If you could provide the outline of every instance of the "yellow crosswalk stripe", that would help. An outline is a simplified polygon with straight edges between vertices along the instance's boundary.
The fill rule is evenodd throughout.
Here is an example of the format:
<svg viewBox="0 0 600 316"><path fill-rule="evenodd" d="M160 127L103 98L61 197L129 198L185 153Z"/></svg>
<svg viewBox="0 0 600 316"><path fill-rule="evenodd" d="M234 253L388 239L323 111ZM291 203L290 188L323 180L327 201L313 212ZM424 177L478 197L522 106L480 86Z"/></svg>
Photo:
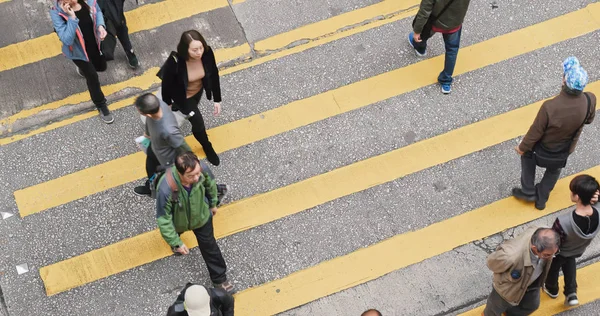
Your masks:
<svg viewBox="0 0 600 316"><path fill-rule="evenodd" d="M441 135L374 157L265 193L261 194L224 206L214 221L216 238L220 238L288 216L334 200L455 159L514 138L525 133L541 105L542 101L481 121L465 126ZM169 256L172 252L164 244L158 231L154 230L40 269L40 274L46 287L47 294L51 295ZM588 91L596 93L600 92L600 80L588 85ZM188 233L185 243L191 246L196 246L193 235ZM561 209L560 204L556 207L552 199L547 206L551 209ZM360 183L353 180L361 178ZM511 223L509 219L502 223Z"/></svg>
<svg viewBox="0 0 600 316"><path fill-rule="evenodd" d="M581 305L593 302L600 299L600 262L598 262L579 269L577 271L577 281L578 285L577 292L578 299ZM540 316L555 315L568 310L574 309L577 307L566 307L564 304L564 296L560 295L558 299L551 299L545 294L541 292L541 299L540 308L531 315L534 316ZM461 316L481 316L485 306L484 305L469 311L459 315ZM560 288L562 288L564 283L563 277L561 275L559 282Z"/></svg>
<svg viewBox="0 0 600 316"><path fill-rule="evenodd" d="M417 89L436 82L436 73L444 59L443 55L392 71L277 108L266 112L211 129L209 133L217 152L223 152L343 113ZM467 47L461 49L461 57L456 66L455 75L462 74L547 46L594 31L599 28L600 14L600 3L594 3L583 9ZM143 153L136 153L46 182L13 192L21 216L23 217L140 179L145 176ZM190 135L187 139L190 144L194 144L194 150L200 153L200 148ZM535 35L536 41L529 40ZM544 32L550 28L554 32Z"/></svg>
<svg viewBox="0 0 600 316"><path fill-rule="evenodd" d="M130 34L155 28L165 24L190 17L194 15L220 8L229 6L227 0L169 0L141 6L125 13ZM53 57L61 54L61 43L55 33L52 33L29 40L13 44L0 48L0 72Z"/></svg>

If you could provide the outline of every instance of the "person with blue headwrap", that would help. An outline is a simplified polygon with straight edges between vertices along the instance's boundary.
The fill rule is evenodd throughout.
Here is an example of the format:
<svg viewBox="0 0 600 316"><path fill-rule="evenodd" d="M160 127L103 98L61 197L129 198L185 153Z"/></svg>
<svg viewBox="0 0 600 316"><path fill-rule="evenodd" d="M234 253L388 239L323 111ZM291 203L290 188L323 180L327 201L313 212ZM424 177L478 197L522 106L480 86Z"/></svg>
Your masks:
<svg viewBox="0 0 600 316"><path fill-rule="evenodd" d="M512 188L512 193L515 198L530 202L535 202L535 207L540 210L544 209L550 193L553 189L566 163L568 156L574 151L584 125L592 123L595 116L596 98L593 93L583 91L588 82L588 75L576 57L569 57L563 61L563 82L562 91L555 97L544 102L541 107L533 123L519 145L515 149L521 157L521 187ZM539 183L535 184L536 165L546 168L543 178Z"/></svg>

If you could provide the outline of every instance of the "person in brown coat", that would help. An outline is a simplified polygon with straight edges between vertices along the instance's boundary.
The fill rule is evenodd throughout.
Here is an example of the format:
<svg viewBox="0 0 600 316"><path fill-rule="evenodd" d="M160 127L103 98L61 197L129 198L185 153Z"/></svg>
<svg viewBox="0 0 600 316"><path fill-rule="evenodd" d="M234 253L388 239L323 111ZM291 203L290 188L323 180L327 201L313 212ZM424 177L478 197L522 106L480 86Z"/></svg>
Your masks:
<svg viewBox="0 0 600 316"><path fill-rule="evenodd" d="M596 99L595 94L583 92L588 80L587 74L575 57L569 57L563 63L563 83L562 90L559 95L543 103L533 123L521 142L515 149L521 157L521 187L512 189L513 196L521 200L535 203L535 207L540 210L544 210L549 196L560 176L562 168L558 167L547 167L540 183L535 184L536 166L540 166L541 151L562 153L567 156L574 151L584 125L592 123L595 117Z"/></svg>
<svg viewBox="0 0 600 316"><path fill-rule="evenodd" d="M493 289L488 298L486 306L482 315L487 316L513 315L529 315L538 309L540 304L540 290L550 268L553 258L560 246L560 235L550 228L537 228L533 227L528 229L522 234L515 238L504 242L487 258L487 266L493 273Z"/></svg>

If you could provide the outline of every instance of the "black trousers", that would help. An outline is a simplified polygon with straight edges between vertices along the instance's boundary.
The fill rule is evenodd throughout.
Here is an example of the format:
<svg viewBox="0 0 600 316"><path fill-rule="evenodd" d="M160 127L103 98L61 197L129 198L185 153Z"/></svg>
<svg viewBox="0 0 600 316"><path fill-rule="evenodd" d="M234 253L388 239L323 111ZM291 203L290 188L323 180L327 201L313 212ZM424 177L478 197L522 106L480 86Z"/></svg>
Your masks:
<svg viewBox="0 0 600 316"><path fill-rule="evenodd" d="M206 131L205 126L202 115L198 107L201 98L203 93L203 88L197 94L187 99L182 105L178 104L174 104L174 109L178 110L185 115L189 115L193 110L194 115L188 118L192 126L192 133L196 139L201 145L207 157L217 156L210 141L209 140Z"/></svg>
<svg viewBox="0 0 600 316"><path fill-rule="evenodd" d="M558 280L559 276L559 271L562 269L564 277L564 292L565 296L570 295L568 294L576 293L577 289L576 274L576 261L575 257L564 257L559 254L553 260L547 277L545 281L545 285L548 290L556 294L559 290Z"/></svg>
<svg viewBox="0 0 600 316"><path fill-rule="evenodd" d="M102 58L97 59L92 59L90 62L81 60L72 60L80 70L81 74L85 77L88 89L91 99L95 105L99 108L106 105L106 100L101 88L99 80L97 71L103 71L107 69L106 61Z"/></svg>
<svg viewBox="0 0 600 316"><path fill-rule="evenodd" d="M542 179L539 184L534 184L535 180L536 168L537 167L532 152L528 152L521 156L521 167L522 165L521 180L522 190L525 194L537 196L537 200L543 203L547 202L550 194L559 178L562 169L546 169Z"/></svg>
<svg viewBox="0 0 600 316"><path fill-rule="evenodd" d="M156 173L157 169L160 165L160 163L152 149L151 145L147 150L146 163L146 170L148 178L149 179L150 178ZM147 185L149 185L149 182L147 182Z"/></svg>
<svg viewBox="0 0 600 316"><path fill-rule="evenodd" d="M206 224L199 228L193 230L193 232L196 237L199 247L202 256L208 269L211 280L214 284L219 284L224 282L228 279L226 275L227 267L219 247L214 236L214 232L212 219L212 215Z"/></svg>
<svg viewBox="0 0 600 316"><path fill-rule="evenodd" d="M513 306L505 300L493 289L487 301L487 303L483 313L484 316L501 316L503 312L508 316L523 316L530 315L539 308L540 302L540 287L531 285L527 290L519 305Z"/></svg>
<svg viewBox="0 0 600 316"><path fill-rule="evenodd" d="M115 36L116 35L118 39L126 53L128 55L130 54L132 49L132 45L129 37L128 30L126 23L123 23L119 26L115 26L116 32Z"/></svg>

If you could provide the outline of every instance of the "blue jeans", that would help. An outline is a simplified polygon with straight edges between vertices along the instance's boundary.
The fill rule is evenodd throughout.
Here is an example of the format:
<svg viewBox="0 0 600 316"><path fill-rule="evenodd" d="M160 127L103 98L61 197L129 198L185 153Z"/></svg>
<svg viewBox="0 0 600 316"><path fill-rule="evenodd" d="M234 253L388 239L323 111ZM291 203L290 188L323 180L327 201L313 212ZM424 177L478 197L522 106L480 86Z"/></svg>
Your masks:
<svg viewBox="0 0 600 316"><path fill-rule="evenodd" d="M439 74L438 78L438 82L442 84L451 84L453 80L452 76L453 74L457 58L458 50L459 50L462 27L457 31L450 34L442 34L445 45L446 54L445 55L445 62L443 71ZM426 40L419 43L415 42L415 48L420 52L425 52L427 45Z"/></svg>

